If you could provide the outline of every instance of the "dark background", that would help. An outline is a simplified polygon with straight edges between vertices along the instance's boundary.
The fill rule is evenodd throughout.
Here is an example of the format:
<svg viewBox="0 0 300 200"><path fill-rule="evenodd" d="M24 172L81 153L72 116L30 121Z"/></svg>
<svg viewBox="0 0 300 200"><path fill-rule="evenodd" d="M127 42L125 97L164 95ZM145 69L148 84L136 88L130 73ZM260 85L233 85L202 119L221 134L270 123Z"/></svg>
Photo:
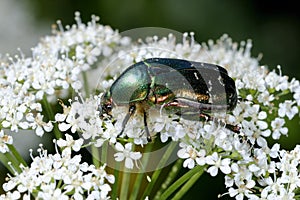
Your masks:
<svg viewBox="0 0 300 200"><path fill-rule="evenodd" d="M299 10L297 10L296 1L289 0L285 1L273 0L262 1L258 0L247 1L231 0L224 1L218 0L211 0L207 1L201 0L117 0L84 0L53 0L49 1L45 0L26 0L31 7L32 14L36 16L37 22L42 23L46 21L50 24L55 22L57 19L61 19L65 25L74 23L74 11L80 11L84 22L90 19L91 14L95 14L101 17L101 23L110 25L121 32L134 28L151 26L168 28L181 32L194 31L198 42L206 41L209 39L217 39L226 32L235 41L253 39L253 57L263 52L263 58L260 64L266 64L271 68L281 65L285 74L291 74L300 77L300 71L298 58L300 51L300 29Z"/></svg>
<svg viewBox="0 0 300 200"><path fill-rule="evenodd" d="M257 57L259 53L264 53L260 65L267 65L270 69L274 69L277 65L281 65L283 74L300 79L300 67L299 63L300 43L300 23L298 6L296 6L297 1L287 0L288 1L270 0L265 1L255 0L250 1L230 0L225 1L217 0L127 0L83 0L24 0L28 8L36 20L36 26L49 24L49 35L50 33L50 25L61 19L64 25L70 24L74 24L74 12L79 11L84 22L90 20L90 17L93 13L101 17L100 23L109 25L121 32L134 28L151 26L168 28L181 32L191 31L195 32L197 41L201 43L211 39L216 40L226 32L235 41L239 42L242 40L252 39L253 43L252 56ZM217 194L227 192L223 185L223 177L211 178L204 175L186 196L185 199L190 199L200 194L207 199L217 199ZM282 138L283 148L290 149L300 141L300 132L296 133L299 128L299 117L291 123L293 123L296 131L290 133L290 139L286 138ZM223 199L230 198L226 195Z"/></svg>

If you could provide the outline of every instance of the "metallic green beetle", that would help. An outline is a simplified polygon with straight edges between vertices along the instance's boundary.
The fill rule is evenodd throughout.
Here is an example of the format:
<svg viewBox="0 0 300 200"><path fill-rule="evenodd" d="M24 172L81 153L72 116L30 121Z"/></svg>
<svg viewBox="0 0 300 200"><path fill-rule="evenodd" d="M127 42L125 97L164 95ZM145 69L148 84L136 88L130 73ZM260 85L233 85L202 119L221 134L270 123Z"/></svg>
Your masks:
<svg viewBox="0 0 300 200"><path fill-rule="evenodd" d="M114 106L129 106L129 110L122 124L123 128L122 133L128 121L133 114L137 112L142 113L144 117L144 123L145 129L148 139L151 139L147 124L147 112L150 107L155 106L166 109L169 112L174 113L188 120L217 121L214 117L210 116L209 113L216 112L223 112L230 111L234 109L238 101L235 84L234 80L230 77L225 69L219 66L212 64L177 59L165 58L150 58L135 64L126 69L115 81L110 88L109 91L104 94L100 108L102 113L109 113ZM218 121L223 126L230 130L239 133L239 127Z"/></svg>

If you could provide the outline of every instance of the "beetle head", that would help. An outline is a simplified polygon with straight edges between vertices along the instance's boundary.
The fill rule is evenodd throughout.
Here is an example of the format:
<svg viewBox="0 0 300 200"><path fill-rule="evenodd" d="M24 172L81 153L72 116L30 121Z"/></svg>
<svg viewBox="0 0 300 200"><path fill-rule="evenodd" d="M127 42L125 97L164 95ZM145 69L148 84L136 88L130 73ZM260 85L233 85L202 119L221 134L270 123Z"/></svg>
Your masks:
<svg viewBox="0 0 300 200"><path fill-rule="evenodd" d="M107 92L103 94L101 98L101 102L99 107L100 115L107 114L111 115L110 114L112 109L112 99L110 93L111 92Z"/></svg>

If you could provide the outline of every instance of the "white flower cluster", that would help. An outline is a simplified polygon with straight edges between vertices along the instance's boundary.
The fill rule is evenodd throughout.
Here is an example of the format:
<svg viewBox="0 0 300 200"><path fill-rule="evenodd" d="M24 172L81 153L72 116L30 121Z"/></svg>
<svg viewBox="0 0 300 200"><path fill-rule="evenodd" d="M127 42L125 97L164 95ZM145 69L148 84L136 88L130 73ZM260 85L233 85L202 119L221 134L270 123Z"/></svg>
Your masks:
<svg viewBox="0 0 300 200"><path fill-rule="evenodd" d="M115 127L111 121L105 120L103 121L99 116L98 106L100 102L98 101L100 100L98 96L93 97L95 98L87 98L84 102L80 103L78 98L75 98L75 101L70 105L73 105L69 107L63 104L62 103L64 113L57 113L55 117L56 120L59 124L59 130L63 132L70 129L72 133L78 132L84 140L89 142L97 147L101 147L105 141L108 141L111 146L112 144L116 151L115 156L116 161L121 161L125 160L125 166L130 169L134 168L133 167L133 160L137 160L141 158L141 152L132 152L132 143L127 143L124 147L121 143L117 142L117 138L121 130L120 128Z"/></svg>
<svg viewBox="0 0 300 200"><path fill-rule="evenodd" d="M85 162L81 163L81 155L71 155L72 151L75 152L79 150L83 142L82 138L78 140L73 140L72 136L67 135L67 140L60 139L56 142L58 147L63 149L62 153L48 154L46 150L42 147L38 149L39 155L35 157L31 156L33 160L30 167L22 166L22 172L20 173L15 172L15 176L7 177L8 181L4 183L3 188L7 193L0 196L0 199L20 199L22 194L23 199L31 199L32 196L38 199L74 199L78 200L87 199L109 199L108 193L112 190L110 185L115 182L114 176L106 173L105 169L105 165L99 168L96 167Z"/></svg>
<svg viewBox="0 0 300 200"><path fill-rule="evenodd" d="M295 79L289 80L287 76L283 76L280 69L269 72L265 66L259 66L259 59L251 57L251 41L243 42L239 45L225 35L215 43L211 41L199 45L194 40L194 34L184 34L181 42L177 41L175 36L171 34L164 38L150 37L132 44L127 37L122 37L109 27L96 24L98 18L93 16L91 21L86 25L82 23L77 12L76 17L77 25L67 27L65 32L59 21L59 30L54 36L46 37L33 50L33 58L22 58L11 59L10 63L3 62L0 67L0 93L3 97L0 102L0 128L9 128L13 130L33 128L39 136L52 130L54 120L61 132L77 133L83 138L75 141L71 136L66 134L66 140L57 140L57 145L64 149L62 154L48 155L45 150L40 150L40 157L35 158L30 168L24 167L23 173L11 178L4 186L5 190L10 191L17 186L17 190L6 195L17 196L27 191L37 197L45 198L49 195L65 195L71 191L75 200L84 194L106 196L111 188L103 180L113 183L113 178L106 174L101 167L101 173L91 165L80 164L80 156L71 157L70 150L77 151L85 145L93 145L98 148L108 144L114 149L114 157L117 162L124 161L127 168L133 169L135 163L136 167L143 154L136 150L152 143L147 140L143 116L138 113L131 117L122 133L123 120L129 108L124 107L114 107L111 116L100 113L101 93L88 98L80 97L69 101L71 105L67 106L62 103L64 113L57 113L50 122L43 122L42 107L39 101L46 98L53 99L62 96L60 90L72 88L77 91L88 83L80 79L80 75L94 68L101 71L100 75L93 70L95 76L101 77L98 85L92 85L96 80L91 76L89 85L101 92L107 90L120 73L133 63L149 58L178 58L195 61L217 64L227 69L228 73L235 81L238 94L242 99L233 111L227 114L213 113L214 117L219 118L222 123L191 121L183 119L179 116L166 114L163 109L149 108L147 120L149 131L154 142L159 138L162 143L167 144L170 140L179 142L178 158L184 159L183 166L192 169L198 165L203 166L211 176L216 176L220 170L225 176L225 184L229 191L229 195L238 199L248 198L253 199L292 199L300 186L299 159L299 146L290 152L280 149L278 144L268 146L267 138L271 137L276 140L289 133L285 122L299 115L300 97L300 82ZM225 123L241 126L240 134L234 133L221 125ZM6 136L1 132L0 144L4 144ZM62 180L67 186L62 189L58 180ZM1 152L6 152L5 145L1 145ZM80 181L85 182L81 186Z"/></svg>
<svg viewBox="0 0 300 200"><path fill-rule="evenodd" d="M0 105L0 129L9 129L16 132L20 129L35 129L38 136L42 136L46 130L46 132L52 131L53 127L51 116L47 116L51 121L45 122L42 114L42 109L41 100L45 99L57 101L57 98L69 95L69 87L75 90L79 90L82 86L81 76L83 71L90 69L99 56L108 57L116 50L122 46L126 46L129 43L128 38L123 38L115 31L108 26L97 24L98 17L92 16L92 21L86 25L82 23L78 12L75 17L78 25L67 26L65 31L59 21L58 24L60 31L54 30L55 35L43 38L37 46L32 48L32 57L26 58L22 52L13 58L8 55L6 60L3 58L0 63L0 92L1 96Z"/></svg>

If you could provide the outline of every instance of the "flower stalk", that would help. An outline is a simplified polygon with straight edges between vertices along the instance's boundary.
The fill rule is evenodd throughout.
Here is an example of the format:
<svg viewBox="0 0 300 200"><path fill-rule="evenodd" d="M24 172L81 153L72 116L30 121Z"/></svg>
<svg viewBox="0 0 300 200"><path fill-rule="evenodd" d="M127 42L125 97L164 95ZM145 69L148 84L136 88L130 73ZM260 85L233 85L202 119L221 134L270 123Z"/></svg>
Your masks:
<svg viewBox="0 0 300 200"><path fill-rule="evenodd" d="M178 198L178 200L183 198L184 194L189 191L189 190L201 176L204 172L205 171L205 167L203 165L202 168L200 168L198 172L191 177L180 189L174 196L174 197L171 198L175 200L177 200Z"/></svg>
<svg viewBox="0 0 300 200"><path fill-rule="evenodd" d="M2 154L1 152L0 156L0 160L1 162L5 167L11 174L15 174L15 171L11 168L13 167L9 164L10 162L11 161L7 158L6 154Z"/></svg>
<svg viewBox="0 0 300 200"><path fill-rule="evenodd" d="M92 146L91 149L92 149L91 151L93 163L97 169L98 168L100 167L100 156L98 148L97 148L94 146ZM105 161L105 150L104 150L105 148L101 150L103 151L102 154L101 159L104 159Z"/></svg>
<svg viewBox="0 0 300 200"><path fill-rule="evenodd" d="M121 189L120 194L120 200L124 200L128 199L129 191L130 187L130 183L131 173L129 172L123 172L122 175Z"/></svg>
<svg viewBox="0 0 300 200"><path fill-rule="evenodd" d="M158 200L159 199L163 197L161 197L163 193L167 196L171 195L174 191L170 191L169 189L169 194L165 194L165 193L167 189L172 183L173 179L174 181L181 168L182 162L181 160L178 160L172 167L171 171L169 172L167 177L165 181L161 184L161 188L155 193L154 199ZM173 188L175 188L174 186Z"/></svg>
<svg viewBox="0 0 300 200"><path fill-rule="evenodd" d="M18 165L22 164L24 167L27 167L27 164L23 158L17 150L14 145L8 145L8 147L10 151L15 158L19 163Z"/></svg>
<svg viewBox="0 0 300 200"><path fill-rule="evenodd" d="M141 190L142 186L142 184L143 180L141 180L147 176L147 173L143 172L147 166L150 158L150 156L148 152L152 152L151 151L154 145L152 142L151 144L146 146L144 152L144 156L141 161L141 164L139 173L136 175L133 187L133 189L130 194L130 198L128 199L133 200L138 199L138 195Z"/></svg>
<svg viewBox="0 0 300 200"><path fill-rule="evenodd" d="M160 195L156 196L156 199L167 199L171 195L187 181L192 180L192 181L196 181L197 180L193 180L196 178L198 179L202 174L204 170L204 166L200 166L200 165L194 168L186 173L182 176L179 179L169 186L170 181L166 182L168 183L164 183L168 186L164 188L168 188ZM179 196L183 193L185 193L190 186L190 183L189 183L181 190L179 194L177 193L178 197ZM174 171L179 171L177 170L171 170ZM193 179L191 179L192 178L193 176ZM175 177L174 175L173 177Z"/></svg>
<svg viewBox="0 0 300 200"><path fill-rule="evenodd" d="M166 163L170 157L174 150L177 145L177 143L175 142L171 142L168 147L165 153L164 153L157 166L157 170L154 171L151 177L151 181L147 186L144 191L144 193L142 197L142 199L144 199L151 194L153 188L159 179L159 177L162 171L164 165L165 167L166 165ZM182 163L182 161L180 160L178 160L176 165L175 163L174 166L168 175L166 181L168 180L168 182L166 182L161 186L163 187L167 186L171 179L175 177ZM160 193L159 191L158 193Z"/></svg>
<svg viewBox="0 0 300 200"><path fill-rule="evenodd" d="M121 178L120 173L121 175L120 168L120 164L119 162L115 162L114 169L114 176L116 180L116 183L119 182ZM119 193L120 189L119 189L121 185L119 184L115 184L112 186L111 197L112 199L116 199L119 195Z"/></svg>
<svg viewBox="0 0 300 200"><path fill-rule="evenodd" d="M46 112L45 113L47 114L48 118L50 121L54 121L55 119L54 112L53 112L51 104L49 103L46 95L44 95L43 98L42 103L44 106ZM56 139L58 139L62 138L62 135L59 129L58 130L58 126L55 122L54 125L53 132Z"/></svg>

